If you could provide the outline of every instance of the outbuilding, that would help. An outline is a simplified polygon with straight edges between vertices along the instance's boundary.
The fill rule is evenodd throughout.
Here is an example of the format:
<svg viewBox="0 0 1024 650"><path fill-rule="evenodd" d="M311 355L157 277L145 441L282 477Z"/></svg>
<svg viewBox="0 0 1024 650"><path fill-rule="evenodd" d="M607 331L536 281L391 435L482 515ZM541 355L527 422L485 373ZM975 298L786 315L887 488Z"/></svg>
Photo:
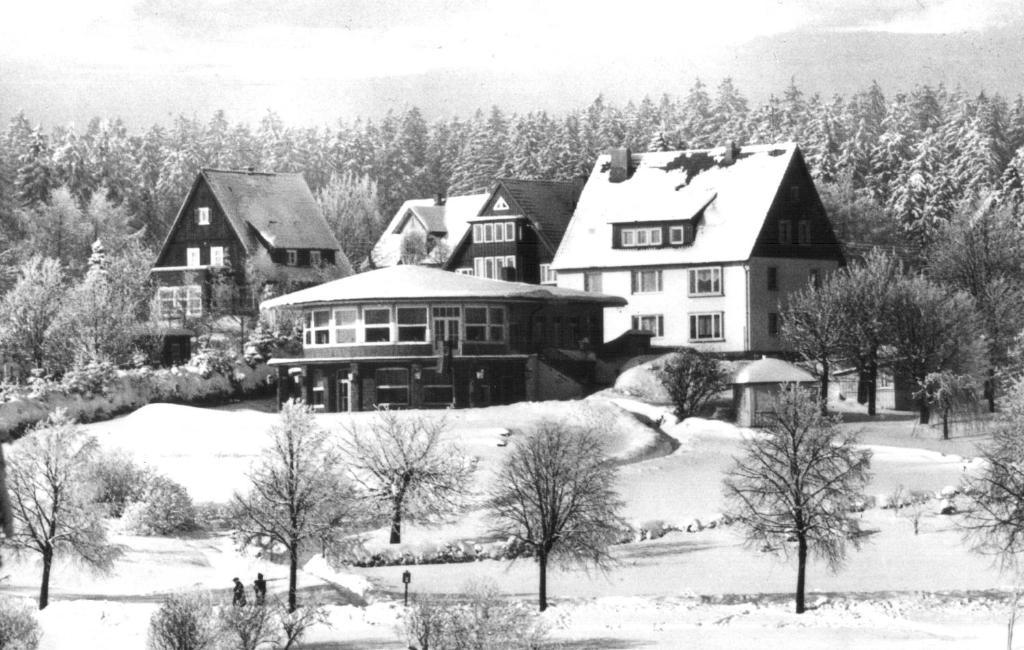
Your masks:
<svg viewBox="0 0 1024 650"><path fill-rule="evenodd" d="M817 383L814 377L808 372L780 359L764 357L745 366L737 372L732 381L733 391L733 404L736 415L736 423L741 426L760 426L765 416L773 411L774 403L781 387L786 384L794 383L806 388L815 388Z"/></svg>

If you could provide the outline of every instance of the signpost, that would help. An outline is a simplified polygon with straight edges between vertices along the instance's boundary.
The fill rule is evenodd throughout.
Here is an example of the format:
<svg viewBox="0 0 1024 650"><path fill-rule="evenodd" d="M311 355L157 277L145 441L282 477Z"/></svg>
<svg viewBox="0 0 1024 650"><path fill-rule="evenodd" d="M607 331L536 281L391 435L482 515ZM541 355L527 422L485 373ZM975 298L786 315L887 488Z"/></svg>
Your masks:
<svg viewBox="0 0 1024 650"><path fill-rule="evenodd" d="M408 607L408 597L409 585L411 581L411 575L410 571L406 570L402 573L402 581L404 585L404 605Z"/></svg>

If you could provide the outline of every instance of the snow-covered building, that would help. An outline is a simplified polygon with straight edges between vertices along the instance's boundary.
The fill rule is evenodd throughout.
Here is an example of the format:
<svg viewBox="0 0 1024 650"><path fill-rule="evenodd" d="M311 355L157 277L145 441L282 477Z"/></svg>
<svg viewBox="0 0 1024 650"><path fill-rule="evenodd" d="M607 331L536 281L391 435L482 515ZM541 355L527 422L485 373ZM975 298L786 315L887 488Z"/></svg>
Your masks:
<svg viewBox="0 0 1024 650"><path fill-rule="evenodd" d="M746 365L737 372L730 381L733 391L733 403L737 424L741 426L763 426L774 412L775 402L783 385L796 384L803 388L813 390L817 389L817 383L814 377L806 371L780 359L763 357Z"/></svg>
<svg viewBox="0 0 1024 650"><path fill-rule="evenodd" d="M151 272L157 286L155 306L158 319L171 323L180 323L200 317L210 305L214 283L226 278L237 287L231 302L239 312L255 311L258 296L251 295L250 271L259 272L266 281L290 287L316 284L329 277L352 274L352 268L301 174L203 169L197 176L164 241Z"/></svg>
<svg viewBox="0 0 1024 650"><path fill-rule="evenodd" d="M370 253L370 267L382 268L410 262L431 265L441 265L446 261L454 245L461 240L469 227L469 220L478 215L489 195L485 192L480 194L407 200L394 215ZM406 252L405 247L413 249Z"/></svg>
<svg viewBox="0 0 1024 650"><path fill-rule="evenodd" d="M333 412L365 410L381 405L402 408L420 408L514 403L542 395L551 400L588 381L578 373L593 372L594 357L584 352L589 342L603 340L603 310L625 305L623 298L556 287L479 278L419 265L399 265L347 277L263 302L260 308L302 311L305 326L302 357L271 360L279 370L279 400L299 397L317 409ZM545 362L544 350L550 348L575 350L578 357L572 369L557 369Z"/></svg>
<svg viewBox="0 0 1024 650"><path fill-rule="evenodd" d="M628 299L628 306L611 308L605 312L605 336L611 339L630 329L652 331L654 347L690 346L704 351L742 355L783 351L779 322L788 294L820 279L843 263L843 256L800 150L794 143L737 147L733 144L712 149L633 154L623 148L598 157L552 265L560 287L618 295Z"/></svg>
<svg viewBox="0 0 1024 650"><path fill-rule="evenodd" d="M570 182L512 179L498 179L483 206L470 222L470 226L453 247L445 268L462 274L536 284L555 284L555 276L550 267L576 206L582 187L582 182Z"/></svg>

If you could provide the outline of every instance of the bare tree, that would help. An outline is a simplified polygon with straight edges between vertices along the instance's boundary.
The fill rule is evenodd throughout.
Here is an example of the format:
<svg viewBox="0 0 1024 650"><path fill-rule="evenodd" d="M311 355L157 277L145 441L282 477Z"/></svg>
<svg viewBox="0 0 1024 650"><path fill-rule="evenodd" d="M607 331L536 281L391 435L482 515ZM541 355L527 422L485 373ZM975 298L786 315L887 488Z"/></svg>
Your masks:
<svg viewBox="0 0 1024 650"><path fill-rule="evenodd" d="M783 315L781 333L788 346L799 355L805 366L811 373L820 379L820 402L823 410L827 404L831 366L841 355L846 330L843 323L842 297L838 291L838 281L833 274L828 276L819 288L810 284L801 290L789 295L787 308Z"/></svg>
<svg viewBox="0 0 1024 650"><path fill-rule="evenodd" d="M626 527L618 513L624 505L613 488L617 472L615 465L607 459L597 431L556 422L541 422L534 433L516 442L497 475L488 506L495 534L516 539L533 551L539 566L539 607L542 612L547 608L547 573L549 562L566 562L608 568L611 560L609 547Z"/></svg>
<svg viewBox="0 0 1024 650"><path fill-rule="evenodd" d="M456 445L445 442L444 435L447 429L447 418L403 414L381 407L365 429L350 423L346 429L347 439L342 445L347 465L355 483L367 491L391 522L390 544L400 543L402 521L429 522L456 512L464 506L476 465L476 459L465 455Z"/></svg>
<svg viewBox="0 0 1024 650"><path fill-rule="evenodd" d="M797 614L804 611L806 561L810 552L824 560L836 571L844 561L847 543L859 546L859 526L852 514L854 502L861 498L869 476L870 451L855 449L856 434L839 430L837 419L822 415L819 404L812 391L791 384L781 390L763 435L750 438L743 445L744 453L727 473L724 489L731 516L737 521L751 545L779 550L788 556L790 540L795 540L798 571L795 597Z"/></svg>
<svg viewBox="0 0 1024 650"><path fill-rule="evenodd" d="M297 606L297 570L300 551L308 547L319 548L328 553L341 552L350 542L350 532L361 522L353 493L341 474L342 458L326 432L317 425L312 410L301 403L290 401L283 405L279 421L269 432L271 443L250 473L252 487L246 495L235 494L233 501L238 538L243 546L253 545L268 549L276 545L285 548L289 558L289 578L288 609L294 612Z"/></svg>
<svg viewBox="0 0 1024 650"><path fill-rule="evenodd" d="M675 407L674 414L681 420L699 413L709 400L727 387L728 376L719 361L690 348L682 348L673 353L659 372L659 376Z"/></svg>
<svg viewBox="0 0 1024 650"><path fill-rule="evenodd" d="M61 309L61 303L65 290L65 276L58 261L37 256L31 258L19 267L17 282L3 297L0 307L0 345L5 353L29 368L43 368L47 364L53 344L51 325Z"/></svg>
<svg viewBox="0 0 1024 650"><path fill-rule="evenodd" d="M42 560L42 574L38 608L43 609L48 605L51 572L54 559L60 555L79 560L87 566L100 571L110 570L121 549L108 542L104 525L102 507L94 503L88 479L91 462L97 450L97 442L59 409L47 420L39 424L13 446L8 472L15 532L7 541L17 552L39 553Z"/></svg>

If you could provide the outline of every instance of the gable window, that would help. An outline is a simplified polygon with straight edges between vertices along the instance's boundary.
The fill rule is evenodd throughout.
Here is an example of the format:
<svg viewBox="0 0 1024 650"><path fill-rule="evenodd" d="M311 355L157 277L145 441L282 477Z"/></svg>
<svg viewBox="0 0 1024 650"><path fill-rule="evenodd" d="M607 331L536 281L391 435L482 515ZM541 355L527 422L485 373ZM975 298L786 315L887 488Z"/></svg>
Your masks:
<svg viewBox="0 0 1024 650"><path fill-rule="evenodd" d="M309 252L311 266L318 266L322 264L322 259L321 252L317 250L313 250Z"/></svg>
<svg viewBox="0 0 1024 650"><path fill-rule="evenodd" d="M496 200L493 206L493 211L509 211L509 206L504 197L499 196Z"/></svg>
<svg viewBox="0 0 1024 650"><path fill-rule="evenodd" d="M390 308L364 308L364 340L368 343L390 342L391 338L391 313Z"/></svg>
<svg viewBox="0 0 1024 650"><path fill-rule="evenodd" d="M210 265L217 267L224 266L224 247L216 246L210 247Z"/></svg>
<svg viewBox="0 0 1024 650"><path fill-rule="evenodd" d="M427 341L427 311L426 307L397 307L398 342L423 342Z"/></svg>
<svg viewBox="0 0 1024 650"><path fill-rule="evenodd" d="M723 315L720 311L713 313L706 313L690 314L689 319L689 341L713 341L724 340L722 323Z"/></svg>
<svg viewBox="0 0 1024 650"><path fill-rule="evenodd" d="M797 222L797 244L803 245L807 245L811 243L810 230L810 222L806 220L802 220Z"/></svg>
<svg viewBox="0 0 1024 650"><path fill-rule="evenodd" d="M540 280L541 284L555 284L557 281L557 271L553 270L549 264L540 264Z"/></svg>
<svg viewBox="0 0 1024 650"><path fill-rule="evenodd" d="M779 220L779 243L786 245L792 244L792 223L788 220Z"/></svg>
<svg viewBox="0 0 1024 650"><path fill-rule="evenodd" d="M286 252L286 264L289 266L297 266L298 262L298 254L296 250L292 249L288 249Z"/></svg>
<svg viewBox="0 0 1024 650"><path fill-rule="evenodd" d="M196 210L196 220L198 225L210 225L210 207L197 207Z"/></svg>
<svg viewBox="0 0 1024 650"><path fill-rule="evenodd" d="M664 319L663 315L641 315L632 317L632 329L652 332L656 338L664 336Z"/></svg>
<svg viewBox="0 0 1024 650"><path fill-rule="evenodd" d="M381 368L375 371L376 397L376 405L381 406L407 406L409 402L409 368L399 368Z"/></svg>
<svg viewBox="0 0 1024 650"><path fill-rule="evenodd" d="M356 308L345 308L334 310L335 343L341 344L350 343L355 343L357 339L356 329L357 331L358 311Z"/></svg>
<svg viewBox="0 0 1024 650"><path fill-rule="evenodd" d="M602 273L598 271L584 272L584 290L590 292L595 292L600 293L602 290Z"/></svg>
<svg viewBox="0 0 1024 650"><path fill-rule="evenodd" d="M774 338L779 336L779 313L771 312L767 314L768 319L767 323L768 335Z"/></svg>
<svg viewBox="0 0 1024 650"><path fill-rule="evenodd" d="M200 267L200 248L196 247L189 247L186 251L186 266L191 267Z"/></svg>
<svg viewBox="0 0 1024 650"><path fill-rule="evenodd" d="M516 230L514 222L508 222L504 224L505 236L505 241L516 241Z"/></svg>
<svg viewBox="0 0 1024 650"><path fill-rule="evenodd" d="M688 272L689 296L707 296L722 295L721 267L692 268Z"/></svg>
<svg viewBox="0 0 1024 650"><path fill-rule="evenodd" d="M766 289L769 291L778 291L778 268L773 266L766 268L766 276L767 284Z"/></svg>
<svg viewBox="0 0 1024 650"><path fill-rule="evenodd" d="M474 224L473 229L473 238L474 242L479 243L483 242L483 224Z"/></svg>
<svg viewBox="0 0 1024 650"><path fill-rule="evenodd" d="M643 293L654 293L662 291L662 271L660 270L638 270L632 272L632 293L636 294Z"/></svg>
<svg viewBox="0 0 1024 650"><path fill-rule="evenodd" d="M331 310L315 310L310 312L306 321L305 342L308 345L328 345L330 342Z"/></svg>
<svg viewBox="0 0 1024 650"><path fill-rule="evenodd" d="M464 309L465 323L465 340L477 342L500 342L504 340L505 310L501 307L468 307Z"/></svg>

